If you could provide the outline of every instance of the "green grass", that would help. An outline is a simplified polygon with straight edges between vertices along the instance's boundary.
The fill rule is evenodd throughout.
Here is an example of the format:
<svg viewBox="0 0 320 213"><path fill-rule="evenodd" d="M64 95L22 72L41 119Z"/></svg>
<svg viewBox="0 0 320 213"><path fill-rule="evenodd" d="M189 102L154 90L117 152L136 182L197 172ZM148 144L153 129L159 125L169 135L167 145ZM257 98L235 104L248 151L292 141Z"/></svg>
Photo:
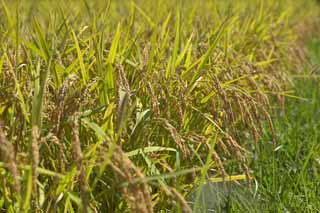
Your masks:
<svg viewBox="0 0 320 213"><path fill-rule="evenodd" d="M320 193L319 189L320 185L320 164L319 160L320 154L320 136L319 138L320 126L319 120L320 112L320 86L319 71L312 74L309 66L298 76L293 77L293 84L294 94L302 99L287 98L284 110L276 110L275 116L273 120L277 136L277 144L274 152L268 141L269 135L259 143L259 151L257 150L253 163L254 173L257 179L259 190L263 197L268 199L270 207L278 212L316 212L320 211L320 203L319 199ZM316 38L307 42L307 47L310 57L310 61L312 65L318 65L320 61L319 40Z"/></svg>
<svg viewBox="0 0 320 213"><path fill-rule="evenodd" d="M289 191L283 190L281 164L295 160L300 169L295 170L297 174L288 173L295 183L291 192L303 195L303 203L314 203L307 181L309 165L317 154L316 131L299 135L303 140L312 141L303 147L290 133L288 142L281 128L291 128L294 133L298 129L286 120L292 118L288 113L272 122L271 115L278 115L272 112L271 106L280 106L286 97L292 97L290 80L292 73L296 75L306 62L302 41L311 34L316 32L319 21L318 6L315 1L292 0L270 1L259 0L225 1L164 0L152 1L140 0L94 1L2 0L0 10L0 98L0 210L11 212L29 212L42 210L46 212L157 212L174 211L192 212L187 199L197 188L207 182L220 182L224 179L242 181L257 178L261 200L273 201L276 209L297 204L296 197L289 197ZM301 112L304 116L296 115L289 107L310 102L289 103L285 105L287 112L297 116L297 125L308 126L300 124L310 111ZM279 155L288 144L287 155ZM276 153L271 151L283 143ZM278 144L268 143L278 138ZM278 135L273 135L275 128Z"/></svg>

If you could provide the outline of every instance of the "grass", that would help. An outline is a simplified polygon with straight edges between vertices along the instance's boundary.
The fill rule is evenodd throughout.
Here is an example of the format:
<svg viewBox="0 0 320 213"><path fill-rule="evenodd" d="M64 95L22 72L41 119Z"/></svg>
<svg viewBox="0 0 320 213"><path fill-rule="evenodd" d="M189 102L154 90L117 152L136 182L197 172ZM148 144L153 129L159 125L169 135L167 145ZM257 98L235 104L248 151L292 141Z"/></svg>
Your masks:
<svg viewBox="0 0 320 213"><path fill-rule="evenodd" d="M311 133L301 139L309 138L312 149L297 142L294 135L281 136L283 127L291 128L294 134L296 128L286 120L294 117L287 114L279 119L272 118L273 98L282 108L286 97L294 97L288 90L292 73L297 74L305 64L304 40L317 30L318 7L315 1L293 1L289 0L273 1L254 0L246 1L173 1L161 0L154 2L141 0L131 1L77 1L63 2L24 0L8 1L2 0L0 11L0 88L0 209L9 212L80 212L139 212L192 211L187 198L200 186L207 182L219 182L223 180L258 180L260 200L273 201L275 209L283 209L298 203L296 199L301 198L303 203L316 203L315 194L308 185L309 167L317 153L315 124L302 125ZM287 175L294 185L294 190L286 189L280 174ZM298 165L296 173L283 174L289 166ZM310 111L305 110L305 117L295 118L299 127ZM285 109L296 106L294 102L285 105ZM201 197L201 191L196 193L196 197ZM291 165L293 155L296 163ZM192 206L196 212L197 204Z"/></svg>
<svg viewBox="0 0 320 213"><path fill-rule="evenodd" d="M264 139L260 145L260 153L255 157L258 159L253 161L253 165L261 193L272 200L271 207L280 212L317 212L320 210L319 193L319 158L320 154L319 137L319 123L318 119L320 111L319 110L320 84L317 71L311 74L310 68L306 68L302 75L293 78L294 88L294 94L302 99L296 99L288 98L284 110L274 118L274 124L277 134L277 146L274 153L272 148L268 144L268 140ZM320 44L318 39L313 39L306 44L310 57L311 64L315 65L319 64L320 59L319 50Z"/></svg>

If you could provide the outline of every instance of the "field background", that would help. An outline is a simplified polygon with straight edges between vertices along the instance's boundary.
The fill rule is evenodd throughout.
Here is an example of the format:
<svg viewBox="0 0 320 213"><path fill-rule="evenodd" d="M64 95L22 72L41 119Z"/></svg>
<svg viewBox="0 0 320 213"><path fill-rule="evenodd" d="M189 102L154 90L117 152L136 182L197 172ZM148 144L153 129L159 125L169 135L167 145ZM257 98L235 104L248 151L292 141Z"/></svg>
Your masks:
<svg viewBox="0 0 320 213"><path fill-rule="evenodd" d="M260 0L220 1L189 0L129 1L93 1L1 0L0 12L0 209L9 212L192 212L203 212L210 207L217 211L246 212L313 212L320 211L319 190L320 147L318 135L319 95L318 66L320 58L319 19L320 7L316 1L289 0L269 1ZM203 184L217 193L211 195L199 190ZM219 197L212 203L200 201L215 195Z"/></svg>

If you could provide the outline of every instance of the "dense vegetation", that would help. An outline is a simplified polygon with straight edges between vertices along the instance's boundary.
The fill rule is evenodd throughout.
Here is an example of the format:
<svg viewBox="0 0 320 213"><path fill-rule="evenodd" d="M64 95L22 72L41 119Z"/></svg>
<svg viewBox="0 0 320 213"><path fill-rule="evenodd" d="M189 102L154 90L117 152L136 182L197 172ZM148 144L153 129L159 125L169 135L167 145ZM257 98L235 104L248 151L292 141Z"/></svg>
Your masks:
<svg viewBox="0 0 320 213"><path fill-rule="evenodd" d="M261 140L266 142L260 144L260 153L252 163L250 167L255 171L255 176L259 183L260 193L269 198L270 202L270 208L279 212L320 212L320 203L319 199L320 193L319 177L320 160L320 140L319 136L320 128L319 118L320 114L320 89L319 72L320 50L320 40L315 35L316 39L311 39L306 43L311 67L306 67L300 74L292 75L292 80L295 98L288 98L284 110L274 109L277 113L274 113L274 127L277 133L277 148L274 150L267 144L269 132L264 133L267 137Z"/></svg>
<svg viewBox="0 0 320 213"><path fill-rule="evenodd" d="M295 112L296 102L285 103L286 97L300 100L291 89L297 84L291 77L304 75L303 70L309 70L307 53L304 49L305 40L317 31L318 14L319 8L315 1L290 0L270 1L257 0L223 1L160 0L156 1L137 0L133 1L72 1L24 0L8 1L2 0L0 12L0 170L0 209L10 212L29 211L60 212L117 212L190 211L199 207L197 203L187 201L196 188L207 182L242 181L249 195L258 186L253 200L241 196L243 200L234 204L238 208L267 208L274 210L299 210L306 203L311 211L316 210L318 192L312 191L316 186L308 181L319 173L306 172L310 161L319 151L317 133L318 125L312 116L316 109L311 110L306 106ZM298 85L314 92L314 97L319 97L317 82L306 88L303 80ZM307 136L299 140L294 133L299 127ZM274 124L272 117L293 108L290 115L278 116ZM290 128L293 132L287 136L280 128ZM301 145L304 138L308 146ZM286 182L294 188L286 188ZM294 157L296 164L290 165ZM201 192L194 195L200 198ZM271 202L275 205L264 205Z"/></svg>

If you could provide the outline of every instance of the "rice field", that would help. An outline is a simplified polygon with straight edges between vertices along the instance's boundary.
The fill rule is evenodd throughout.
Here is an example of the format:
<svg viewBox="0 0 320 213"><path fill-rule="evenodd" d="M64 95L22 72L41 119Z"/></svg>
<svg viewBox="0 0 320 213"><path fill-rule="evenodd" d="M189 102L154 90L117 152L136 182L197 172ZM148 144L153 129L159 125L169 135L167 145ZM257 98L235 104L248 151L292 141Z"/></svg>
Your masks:
<svg viewBox="0 0 320 213"><path fill-rule="evenodd" d="M116 1L88 0L55 1L41 0L1 0L0 10L0 211L7 212L251 212L320 212L319 194L320 149L319 142L319 85L320 41L317 37L320 31L320 6L317 1L289 0L227 0L223 1L187 0L120 0Z"/></svg>

